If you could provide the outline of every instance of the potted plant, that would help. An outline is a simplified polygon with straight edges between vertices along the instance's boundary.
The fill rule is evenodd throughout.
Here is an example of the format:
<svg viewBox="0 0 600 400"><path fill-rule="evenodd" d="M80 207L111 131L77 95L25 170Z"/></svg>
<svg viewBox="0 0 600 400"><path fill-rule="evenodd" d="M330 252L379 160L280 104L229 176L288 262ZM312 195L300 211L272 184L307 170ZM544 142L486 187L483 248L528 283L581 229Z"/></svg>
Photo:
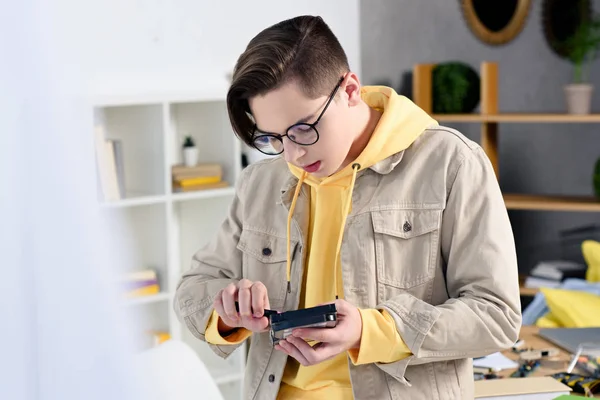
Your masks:
<svg viewBox="0 0 600 400"><path fill-rule="evenodd" d="M580 24L571 37L566 40L567 56L574 66L574 82L564 87L568 111L571 114L589 114L590 110L593 87L588 80L587 68L590 62L594 60L597 55L600 48L600 16L593 16Z"/></svg>
<svg viewBox="0 0 600 400"><path fill-rule="evenodd" d="M191 167L198 164L198 149L195 144L194 138L190 136L186 136L183 145L183 157L185 166Z"/></svg>

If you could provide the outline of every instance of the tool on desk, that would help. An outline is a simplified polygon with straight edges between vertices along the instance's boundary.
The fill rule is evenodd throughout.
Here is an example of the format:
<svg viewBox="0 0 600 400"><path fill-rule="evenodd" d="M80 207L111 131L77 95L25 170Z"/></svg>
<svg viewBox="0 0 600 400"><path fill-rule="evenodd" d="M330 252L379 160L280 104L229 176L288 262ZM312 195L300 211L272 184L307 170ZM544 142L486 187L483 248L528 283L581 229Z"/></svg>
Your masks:
<svg viewBox="0 0 600 400"><path fill-rule="evenodd" d="M487 374L494 372L494 369L490 367L473 366L473 371L474 373Z"/></svg>
<svg viewBox="0 0 600 400"><path fill-rule="evenodd" d="M600 379L595 378L591 377L586 377L582 375L577 374L563 373L559 373L551 376L556 379L562 383L570 387L576 393L583 394L587 396L594 395L600 393Z"/></svg>
<svg viewBox="0 0 600 400"><path fill-rule="evenodd" d="M577 350L575 351L567 370L568 374L572 372L575 366L582 366L578 364L585 364L582 369L587 370L589 366L590 372L589 370L590 375L600 375L600 366L597 365L600 363L600 344L588 343L582 343L577 346ZM582 361L582 356L586 358ZM593 364L597 364L595 368Z"/></svg>
<svg viewBox="0 0 600 400"><path fill-rule="evenodd" d="M517 378L515 377L521 378L529 376L532 373L540 366L540 361L538 360L535 360L531 361L527 361L521 364L520 367L511 374L510 377Z"/></svg>
<svg viewBox="0 0 600 400"><path fill-rule="evenodd" d="M516 353L519 353L525 350L524 348L525 342L523 339L520 339L516 341L512 348L512 351Z"/></svg>
<svg viewBox="0 0 600 400"><path fill-rule="evenodd" d="M591 377L594 377L600 379L600 359L581 355L577 360L576 367L586 373Z"/></svg>
<svg viewBox="0 0 600 400"><path fill-rule="evenodd" d="M559 355L559 350L556 348L546 348L544 349L531 349L521 352L519 356L521 360L528 361L541 360L539 359L550 357L555 357Z"/></svg>

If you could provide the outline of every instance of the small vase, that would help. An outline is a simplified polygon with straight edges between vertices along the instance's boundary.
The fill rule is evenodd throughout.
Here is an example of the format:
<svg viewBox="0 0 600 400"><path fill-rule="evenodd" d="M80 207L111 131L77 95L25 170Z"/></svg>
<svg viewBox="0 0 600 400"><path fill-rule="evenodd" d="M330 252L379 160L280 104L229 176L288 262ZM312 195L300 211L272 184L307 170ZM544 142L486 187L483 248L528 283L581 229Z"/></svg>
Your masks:
<svg viewBox="0 0 600 400"><path fill-rule="evenodd" d="M184 162L185 166L190 167L194 166L198 164L198 148L196 147L185 147L183 150L183 154Z"/></svg>
<svg viewBox="0 0 600 400"><path fill-rule="evenodd" d="M581 115L590 113L593 88L592 84L569 84L564 87L565 94L568 112L570 114L576 114Z"/></svg>

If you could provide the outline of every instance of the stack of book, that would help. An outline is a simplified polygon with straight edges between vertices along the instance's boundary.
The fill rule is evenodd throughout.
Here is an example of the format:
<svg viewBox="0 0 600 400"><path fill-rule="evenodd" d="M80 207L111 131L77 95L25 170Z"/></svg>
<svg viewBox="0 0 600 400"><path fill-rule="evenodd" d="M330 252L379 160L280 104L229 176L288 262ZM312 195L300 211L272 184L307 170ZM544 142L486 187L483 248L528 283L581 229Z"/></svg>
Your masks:
<svg viewBox="0 0 600 400"><path fill-rule="evenodd" d="M586 265L580 264L576 262L559 260L554 260L552 261L543 261L537 264L530 272L525 282L525 286L529 288L538 288L543 287L554 288L559 287L564 280L568 278L574 278L585 279L585 274L587 269Z"/></svg>
<svg viewBox="0 0 600 400"><path fill-rule="evenodd" d="M122 199L126 197L125 188L125 184L123 154L122 141L117 139L106 139L103 125L97 125L95 128L95 141L96 161L98 173L98 179L99 191L103 200L108 202Z"/></svg>
<svg viewBox="0 0 600 400"><path fill-rule="evenodd" d="M134 298L151 295L159 293L160 288L156 271L150 269L128 273L122 278L122 287L126 298Z"/></svg>
<svg viewBox="0 0 600 400"><path fill-rule="evenodd" d="M221 179L223 174L221 165L217 164L210 164L206 163L190 167L183 165L176 165L172 166L172 172L173 190L177 192L181 192L220 188L227 187L229 184Z"/></svg>

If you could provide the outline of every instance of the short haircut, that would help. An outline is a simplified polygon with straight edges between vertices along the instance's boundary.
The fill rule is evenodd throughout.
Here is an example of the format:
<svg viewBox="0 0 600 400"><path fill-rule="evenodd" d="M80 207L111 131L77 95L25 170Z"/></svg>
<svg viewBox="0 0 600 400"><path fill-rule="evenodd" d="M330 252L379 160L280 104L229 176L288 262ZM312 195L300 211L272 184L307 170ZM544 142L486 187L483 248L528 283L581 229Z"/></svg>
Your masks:
<svg viewBox="0 0 600 400"><path fill-rule="evenodd" d="M253 38L238 59L232 77L232 82L227 95L227 105L230 121L235 134L243 141L251 146L255 126L248 100L254 96L263 95L291 81L296 81L306 96L313 99L330 94L344 73L349 71L347 56L335 35L320 16L301 16L282 21L265 29Z"/></svg>

